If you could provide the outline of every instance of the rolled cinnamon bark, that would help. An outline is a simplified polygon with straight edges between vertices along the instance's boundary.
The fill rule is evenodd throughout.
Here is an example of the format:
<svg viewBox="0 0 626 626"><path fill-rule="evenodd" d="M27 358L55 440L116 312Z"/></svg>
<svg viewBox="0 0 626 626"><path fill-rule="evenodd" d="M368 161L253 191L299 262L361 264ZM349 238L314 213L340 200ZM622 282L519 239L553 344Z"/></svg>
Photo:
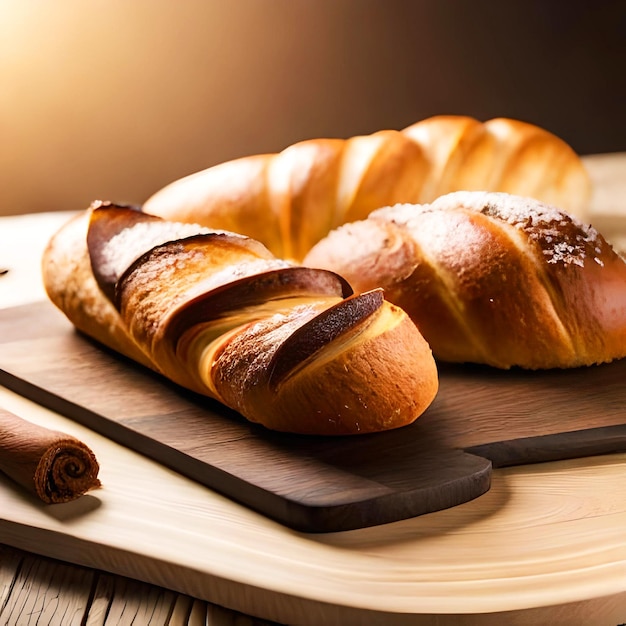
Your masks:
<svg viewBox="0 0 626 626"><path fill-rule="evenodd" d="M34 424L0 408L0 470L46 503L63 503L76 499L88 491L100 486L98 461L89 447L79 440L69 435Z"/></svg>

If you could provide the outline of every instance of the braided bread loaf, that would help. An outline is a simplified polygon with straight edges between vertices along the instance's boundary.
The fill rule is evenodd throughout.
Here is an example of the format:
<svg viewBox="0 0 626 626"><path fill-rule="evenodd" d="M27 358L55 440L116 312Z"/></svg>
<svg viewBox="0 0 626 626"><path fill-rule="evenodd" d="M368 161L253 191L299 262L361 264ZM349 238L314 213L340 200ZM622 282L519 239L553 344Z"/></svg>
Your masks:
<svg viewBox="0 0 626 626"><path fill-rule="evenodd" d="M357 291L383 287L387 299L406 310L433 349L435 357L443 361L482 363L501 368L516 366L533 369L573 367L605 362L626 356L626 264L598 232L564 212L536 200L502 193L458 192L445 195L428 205L398 205L373 212L367 219L342 226L316 245L303 261L307 266L328 268L343 275Z"/></svg>
<svg viewBox="0 0 626 626"><path fill-rule="evenodd" d="M438 388L437 370L429 347L405 313L384 300L380 289L354 296L346 282L334 273L296 266L276 258L260 243L244 236L165 220L125 207L98 204L65 225L51 240L43 256L43 278L48 295L78 329L102 343L193 391L213 398L253 421L275 430L306 434L339 435L373 432L402 426L415 420L433 400Z"/></svg>
<svg viewBox="0 0 626 626"><path fill-rule="evenodd" d="M300 261L312 246L330 231L344 223L364 219L373 210L398 203L425 203L454 190L491 190L535 197L583 217L590 195L590 181L580 159L567 144L552 134L536 126L511 119L498 118L483 123L465 116L438 116L416 123L401 131L387 130L348 139L313 139L295 144L278 153L246 157L215 166L172 183L147 200L143 207L146 212L169 219L191 222L244 234L262 242L278 257Z"/></svg>

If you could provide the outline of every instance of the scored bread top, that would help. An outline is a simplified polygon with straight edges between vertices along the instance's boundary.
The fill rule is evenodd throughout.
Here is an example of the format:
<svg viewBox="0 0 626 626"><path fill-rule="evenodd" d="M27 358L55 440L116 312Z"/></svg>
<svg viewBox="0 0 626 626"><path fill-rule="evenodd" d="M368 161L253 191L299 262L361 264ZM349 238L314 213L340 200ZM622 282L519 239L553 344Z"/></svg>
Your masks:
<svg viewBox="0 0 626 626"><path fill-rule="evenodd" d="M374 211L368 219L340 227L316 245L305 259L306 264L339 272L358 290L382 287L388 300L401 306L414 320L440 360L482 363L505 368L519 366L531 369L588 365L626 357L626 263L594 228L559 209L533 199L497 192L454 192L425 205L402 204Z"/></svg>

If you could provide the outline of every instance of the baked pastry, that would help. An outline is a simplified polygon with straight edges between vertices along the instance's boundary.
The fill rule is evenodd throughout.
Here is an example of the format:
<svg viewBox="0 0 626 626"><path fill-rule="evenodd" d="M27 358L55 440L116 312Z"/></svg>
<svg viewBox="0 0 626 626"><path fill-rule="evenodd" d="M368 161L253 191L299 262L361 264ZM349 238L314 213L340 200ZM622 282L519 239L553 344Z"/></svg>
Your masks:
<svg viewBox="0 0 626 626"><path fill-rule="evenodd" d="M156 193L143 204L144 211L172 220L190 222L244 234L262 242L278 257L300 261L314 244L343 223L364 219L373 210L398 203L427 203L446 193L458 190L500 191L536 198L563 208L584 219L592 188L582 162L570 146L554 135L534 125L500 117L483 123L467 116L436 116L412 125L402 131L387 130L348 139L315 139L299 142L276 154L255 155L223 163L176 181Z"/></svg>
<svg viewBox="0 0 626 626"><path fill-rule="evenodd" d="M596 230L563 211L534 199L496 192L454 192L425 205L402 204L374 211L367 219L342 226L314 246L303 262L308 266L328 269L343 275L357 291L383 287L387 299L406 310L432 348L436 358L442 361L480 363L502 368L517 366L530 369L567 368L606 362L626 356L626 263Z"/></svg>
<svg viewBox="0 0 626 626"><path fill-rule="evenodd" d="M190 390L214 398L250 420L273 430L304 434L341 435L374 432L399 427L413 422L430 404L438 389L437 371L431 350L405 312L385 300L379 288L355 296L345 281L332 272L297 266L276 258L261 243L244 236L166 220L126 207L99 203L64 226L51 240L43 256L43 278L49 297L79 330Z"/></svg>
<svg viewBox="0 0 626 626"><path fill-rule="evenodd" d="M76 499L91 490L99 488L101 484L98 478L99 464L92 450L83 442L68 434L52 430L23 419L0 408L0 470L41 500L47 504L65 503Z"/></svg>

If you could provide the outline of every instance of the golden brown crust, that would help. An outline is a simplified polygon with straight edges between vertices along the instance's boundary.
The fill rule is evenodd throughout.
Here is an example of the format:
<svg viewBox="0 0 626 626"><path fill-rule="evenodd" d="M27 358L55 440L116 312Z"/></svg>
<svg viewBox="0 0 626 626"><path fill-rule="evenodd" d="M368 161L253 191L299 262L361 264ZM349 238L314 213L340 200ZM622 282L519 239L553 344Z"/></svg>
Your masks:
<svg viewBox="0 0 626 626"><path fill-rule="evenodd" d="M438 377L430 349L409 318L396 308L393 314L402 318L389 331L353 342L351 349L332 359L322 363L314 377L303 373L287 381L279 390L281 410L275 417L286 425L295 411L299 413L304 395L320 398L321 402L315 410L304 414L300 427L313 434L319 431L319 421L326 421L328 434L344 434L378 432L410 424L427 409L438 391ZM397 397L403 397L403 402L398 402ZM419 377L414 376L415 371L421 373ZM385 309L392 307L387 301ZM364 394L364 384L369 386ZM383 316L386 312L377 314Z"/></svg>
<svg viewBox="0 0 626 626"><path fill-rule="evenodd" d="M289 370L289 374L276 381L271 379L279 358L295 358L287 353L294 347L287 344L281 351L281 342L276 342L275 329L268 333L257 327L257 334L240 334L234 341L228 342L217 356L214 376L221 396L253 421L266 422L268 411L272 416L272 428L283 431L293 431L294 414L298 416L298 433L311 434L342 435L383 431L409 424L429 406L438 391L438 376L429 346L403 311L383 300L379 293L380 302L366 318L343 331L336 340L327 342ZM281 330L287 337L304 328L299 319ZM242 362L240 354L248 355L248 362ZM316 324L315 318L311 317L307 324ZM333 328L331 319L324 329ZM345 301L336 303L336 307L344 306ZM367 298L368 294L354 298Z"/></svg>
<svg viewBox="0 0 626 626"><path fill-rule="evenodd" d="M517 366L534 369L574 367L609 361L626 356L626 265L599 233L564 212L534 200L502 193L458 192L441 197L430 205L401 205L376 211L366 220L341 227L312 249L305 262L314 267L323 267L341 273L358 291L382 286L387 299L403 308L413 319L440 361L483 363L502 368Z"/></svg>
<svg viewBox="0 0 626 626"><path fill-rule="evenodd" d="M404 311L384 301L381 290L353 296L347 283L334 273L293 265L274 257L264 246L244 236L180 223L172 223L123 207L97 205L56 233L44 255L44 283L52 300L80 330L108 346L152 368L183 387L214 398L248 418L271 429L304 434L347 435L397 428L415 420L433 400L438 386L436 366L430 349Z"/></svg>
<svg viewBox="0 0 626 626"><path fill-rule="evenodd" d="M428 181L419 198L409 202L428 203L443 195L460 190L477 191L498 191L535 198L560 207L581 218L586 218L590 192L590 180L579 157L571 147L558 137L535 125L507 118L494 118L483 123L471 118L460 116L436 116L409 126L403 131L425 151L432 168Z"/></svg>
<svg viewBox="0 0 626 626"><path fill-rule="evenodd" d="M589 178L580 159L565 142L543 129L520 121L498 118L482 123L467 116L436 116L412 125L402 131L387 130L347 139L315 139L299 142L276 154L250 156L215 166L172 183L147 200L143 210L168 219L192 222L245 234L264 243L275 255L300 261L312 246L331 230L345 223L363 219L374 209L398 203L427 203L448 192L459 190L490 190L535 197L584 218L591 191Z"/></svg>
<svg viewBox="0 0 626 626"><path fill-rule="evenodd" d="M142 351L128 335L112 303L104 297L94 277L86 244L86 239L91 210L75 216L50 239L42 258L42 276L47 295L56 306L67 315L76 328L115 350L145 365L149 363Z"/></svg>

